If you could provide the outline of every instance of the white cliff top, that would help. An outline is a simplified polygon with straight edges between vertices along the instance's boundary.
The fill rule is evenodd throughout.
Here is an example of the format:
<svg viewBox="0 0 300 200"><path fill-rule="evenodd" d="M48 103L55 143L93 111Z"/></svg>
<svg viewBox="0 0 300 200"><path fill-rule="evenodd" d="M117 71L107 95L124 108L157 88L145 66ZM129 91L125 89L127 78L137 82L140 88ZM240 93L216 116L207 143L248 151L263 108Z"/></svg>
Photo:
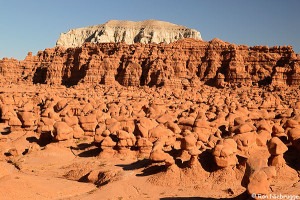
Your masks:
<svg viewBox="0 0 300 200"><path fill-rule="evenodd" d="M65 33L62 33L57 41L56 45L66 47L76 47L80 46L85 42L99 43L112 42L124 42L128 44L139 43L169 43L185 38L192 38L201 40L201 35L197 30L174 24L167 22L155 20L148 20L136 22L131 21L119 20L111 20L103 24L81 28L72 29Z"/></svg>

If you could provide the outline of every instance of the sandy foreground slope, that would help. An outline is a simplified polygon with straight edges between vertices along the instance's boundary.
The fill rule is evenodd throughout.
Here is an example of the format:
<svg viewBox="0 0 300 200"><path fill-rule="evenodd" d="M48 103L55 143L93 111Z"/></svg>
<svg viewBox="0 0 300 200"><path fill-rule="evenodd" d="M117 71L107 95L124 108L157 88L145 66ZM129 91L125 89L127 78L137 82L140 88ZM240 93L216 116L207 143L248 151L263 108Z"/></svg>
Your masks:
<svg viewBox="0 0 300 200"><path fill-rule="evenodd" d="M85 199L158 199L162 200L187 199L246 199L251 197L247 194L251 188L249 183L244 183L246 179L258 184L262 181L269 181L262 184L272 194L300 195L299 168L299 153L297 139L293 140L298 134L300 106L296 96L297 90L285 90L279 108L274 108L272 98L281 95L282 91L269 92L265 90L256 88L247 90L239 89L224 97L225 91L205 86L202 93L195 91L172 91L161 89L146 91L140 88L133 92L123 87L119 90L95 92L93 107L84 94L74 97L72 89L60 88L48 88L49 99L41 106L43 90L28 86L27 90L16 87L2 91L2 120L0 124L0 199L74 199L78 200ZM15 116L5 111L16 112L25 125L31 118L24 120L20 114L33 114L36 108L40 109L36 117L37 128L30 130L31 126L23 128L18 124ZM97 106L98 112L98 125L92 131L84 130L79 138L74 131L80 124L83 129L90 129L81 119L92 118ZM64 103L70 114L73 108L92 111L75 117L77 121L74 127L69 119L64 109L56 109ZM110 105L132 106L133 119L123 112L115 113L117 108ZM141 120L154 124L154 128L149 128L150 136L142 136ZM236 151L237 147L225 146L229 140L248 154L246 164ZM48 121L56 119L53 126L56 130L56 135L44 136ZM130 143L142 138L152 141L150 149L142 149L138 142ZM276 177L261 179L255 175L263 172L269 175L268 169L276 170ZM72 124L58 133L56 125L65 121ZM229 155L224 157L226 162L217 162L220 156L215 152L220 149ZM252 174L247 174L247 165L259 165L260 159L267 164L263 167L251 166ZM178 124L179 131L168 126L167 119ZM11 116L8 121L14 129L7 131L8 125L5 121L7 116ZM208 140L202 137L205 133L205 128L210 127ZM258 92L270 95L270 99L259 97ZM137 103L145 103L149 108L144 110ZM206 113L207 119L200 119L202 111ZM225 123L226 130L219 129L220 123ZM241 142L242 135L245 140L254 142L245 144ZM48 108L53 109L51 114L44 116ZM101 127L105 124L106 129L99 134ZM141 152L147 154L145 158L138 156ZM69 130L72 125L71 135L63 130ZM229 138L228 132L232 133L234 140ZM229 116L223 122L224 113ZM192 148L201 149L200 154ZM238 106L233 109L233 100ZM243 120L237 116L242 116L249 119ZM122 141L127 138L125 148ZM59 94L65 95L55 100ZM224 110L216 112L216 107ZM134 138L128 137L130 131ZM226 105L226 99L232 100ZM291 141L286 140L287 133ZM167 97L167 92L174 93ZM123 125L115 126L121 121ZM269 145L272 139L274 146ZM258 186L257 191L264 189ZM269 138L264 138L265 132ZM35 109L28 109L31 105ZM235 123L241 123L238 127ZM197 129L199 132L196 139ZM158 115L160 111L165 112ZM115 143L112 139L117 139ZM115 103L116 98L119 102Z"/></svg>
<svg viewBox="0 0 300 200"><path fill-rule="evenodd" d="M210 199L229 198L243 199L249 197L244 193L246 189L236 184L232 184L232 171L223 171L218 174L212 175L220 178L219 182L223 184L229 183L230 188L222 190L222 185L212 183L210 179L204 180L197 176L198 184L192 181L191 177L185 178L181 177L177 170L165 172L164 166L150 164L148 160L139 160L128 158L109 158L103 159L98 157L99 150L94 147L88 146L82 149L72 149L68 147L71 144L67 143L54 143L42 148L33 145L32 151L23 156L13 158L9 163L1 161L0 165L1 169L0 188L0 199L37 199L41 200L46 199L84 199L88 200L93 199L165 199ZM278 192L284 194L292 194L296 195L300 188L299 182L288 187L274 187L274 193ZM92 183L88 183L88 179L92 180L94 179L91 174L89 178L86 175L92 172L104 172L100 182L98 182L98 187ZM34 133L29 132L20 137L15 140L19 146L27 142L28 138L32 138ZM288 177L281 179L280 184L285 186L285 181L289 182ZM182 184L177 185L177 181L182 181ZM94 181L99 179L95 176ZM83 146L87 144L82 142ZM187 181L190 178L191 182Z"/></svg>

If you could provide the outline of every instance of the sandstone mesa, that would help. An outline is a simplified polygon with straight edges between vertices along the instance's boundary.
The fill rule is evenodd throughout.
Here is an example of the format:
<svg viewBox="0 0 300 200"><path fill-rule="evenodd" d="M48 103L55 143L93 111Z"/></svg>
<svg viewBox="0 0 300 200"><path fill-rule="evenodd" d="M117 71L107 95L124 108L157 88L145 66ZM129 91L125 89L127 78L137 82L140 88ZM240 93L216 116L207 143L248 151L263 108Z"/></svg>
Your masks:
<svg viewBox="0 0 300 200"><path fill-rule="evenodd" d="M300 56L295 53L291 46L277 46L273 47L236 45L217 39L202 41L199 32L165 22L149 20L144 22L110 21L103 25L73 30L60 36L56 47L39 51L36 56L31 53L22 61L4 58L0 62L0 130L0 184L0 194L6 192L8 197L34 199L39 194L41 199L98 199L102 197L109 199L163 199L178 196L248 199L250 194L287 194L299 195L300 111L299 87L300 83ZM25 190L18 185L29 185ZM52 184L43 179L51 179ZM101 190L94 189L101 186Z"/></svg>
<svg viewBox="0 0 300 200"><path fill-rule="evenodd" d="M124 42L127 44L140 43L169 43L185 38L190 38L201 39L200 33L194 29L192 29L167 22L155 20L148 20L136 22L130 21L114 20L110 20L104 24L69 30L68 32L62 33L57 41L57 46L70 47L79 47L85 42L97 43Z"/></svg>

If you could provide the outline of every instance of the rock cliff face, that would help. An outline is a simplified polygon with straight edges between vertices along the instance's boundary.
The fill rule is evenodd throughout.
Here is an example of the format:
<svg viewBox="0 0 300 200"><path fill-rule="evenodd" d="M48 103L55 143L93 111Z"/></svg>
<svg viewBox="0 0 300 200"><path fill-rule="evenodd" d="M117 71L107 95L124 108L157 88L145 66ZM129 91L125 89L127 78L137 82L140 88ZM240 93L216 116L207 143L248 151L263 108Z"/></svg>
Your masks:
<svg viewBox="0 0 300 200"><path fill-rule="evenodd" d="M4 59L0 61L0 69L1 81L10 82L22 82L38 84L65 85L70 86L80 84L104 84L108 85L115 84L120 84L124 86L162 86L178 88L183 88L196 87L203 84L213 85L219 87L224 87L238 85L267 85L271 84L275 86L300 86L300 56L294 53L292 47L288 46L274 47L258 46L250 47L243 45L234 45L217 39L207 42L194 39L184 39L168 44L147 44L137 43L129 45L124 43L98 43L100 44L86 43L80 47L72 48L56 47L39 51L35 57L30 53L22 62L14 59Z"/></svg>
<svg viewBox="0 0 300 200"><path fill-rule="evenodd" d="M70 30L66 33L62 33L59 38L57 42L57 46L70 47L77 47L81 46L85 42L98 43L121 42L125 42L126 44L141 43L169 43L185 38L190 38L201 39L200 32L192 29L167 22L154 20L148 20L136 22L131 21L127 21L111 20L104 24L93 26L75 29Z"/></svg>

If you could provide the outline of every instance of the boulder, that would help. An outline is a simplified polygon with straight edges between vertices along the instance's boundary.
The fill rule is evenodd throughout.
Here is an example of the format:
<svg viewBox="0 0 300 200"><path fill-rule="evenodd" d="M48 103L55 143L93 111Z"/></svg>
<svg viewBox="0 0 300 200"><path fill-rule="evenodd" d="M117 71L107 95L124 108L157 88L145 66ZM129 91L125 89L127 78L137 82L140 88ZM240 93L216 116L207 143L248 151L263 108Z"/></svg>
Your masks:
<svg viewBox="0 0 300 200"><path fill-rule="evenodd" d="M271 155L281 155L287 151L288 149L286 145L277 137L273 137L268 143L268 149Z"/></svg>
<svg viewBox="0 0 300 200"><path fill-rule="evenodd" d="M53 134L55 139L59 141L64 140L72 139L73 137L73 129L64 122L56 122L53 127L54 127Z"/></svg>

